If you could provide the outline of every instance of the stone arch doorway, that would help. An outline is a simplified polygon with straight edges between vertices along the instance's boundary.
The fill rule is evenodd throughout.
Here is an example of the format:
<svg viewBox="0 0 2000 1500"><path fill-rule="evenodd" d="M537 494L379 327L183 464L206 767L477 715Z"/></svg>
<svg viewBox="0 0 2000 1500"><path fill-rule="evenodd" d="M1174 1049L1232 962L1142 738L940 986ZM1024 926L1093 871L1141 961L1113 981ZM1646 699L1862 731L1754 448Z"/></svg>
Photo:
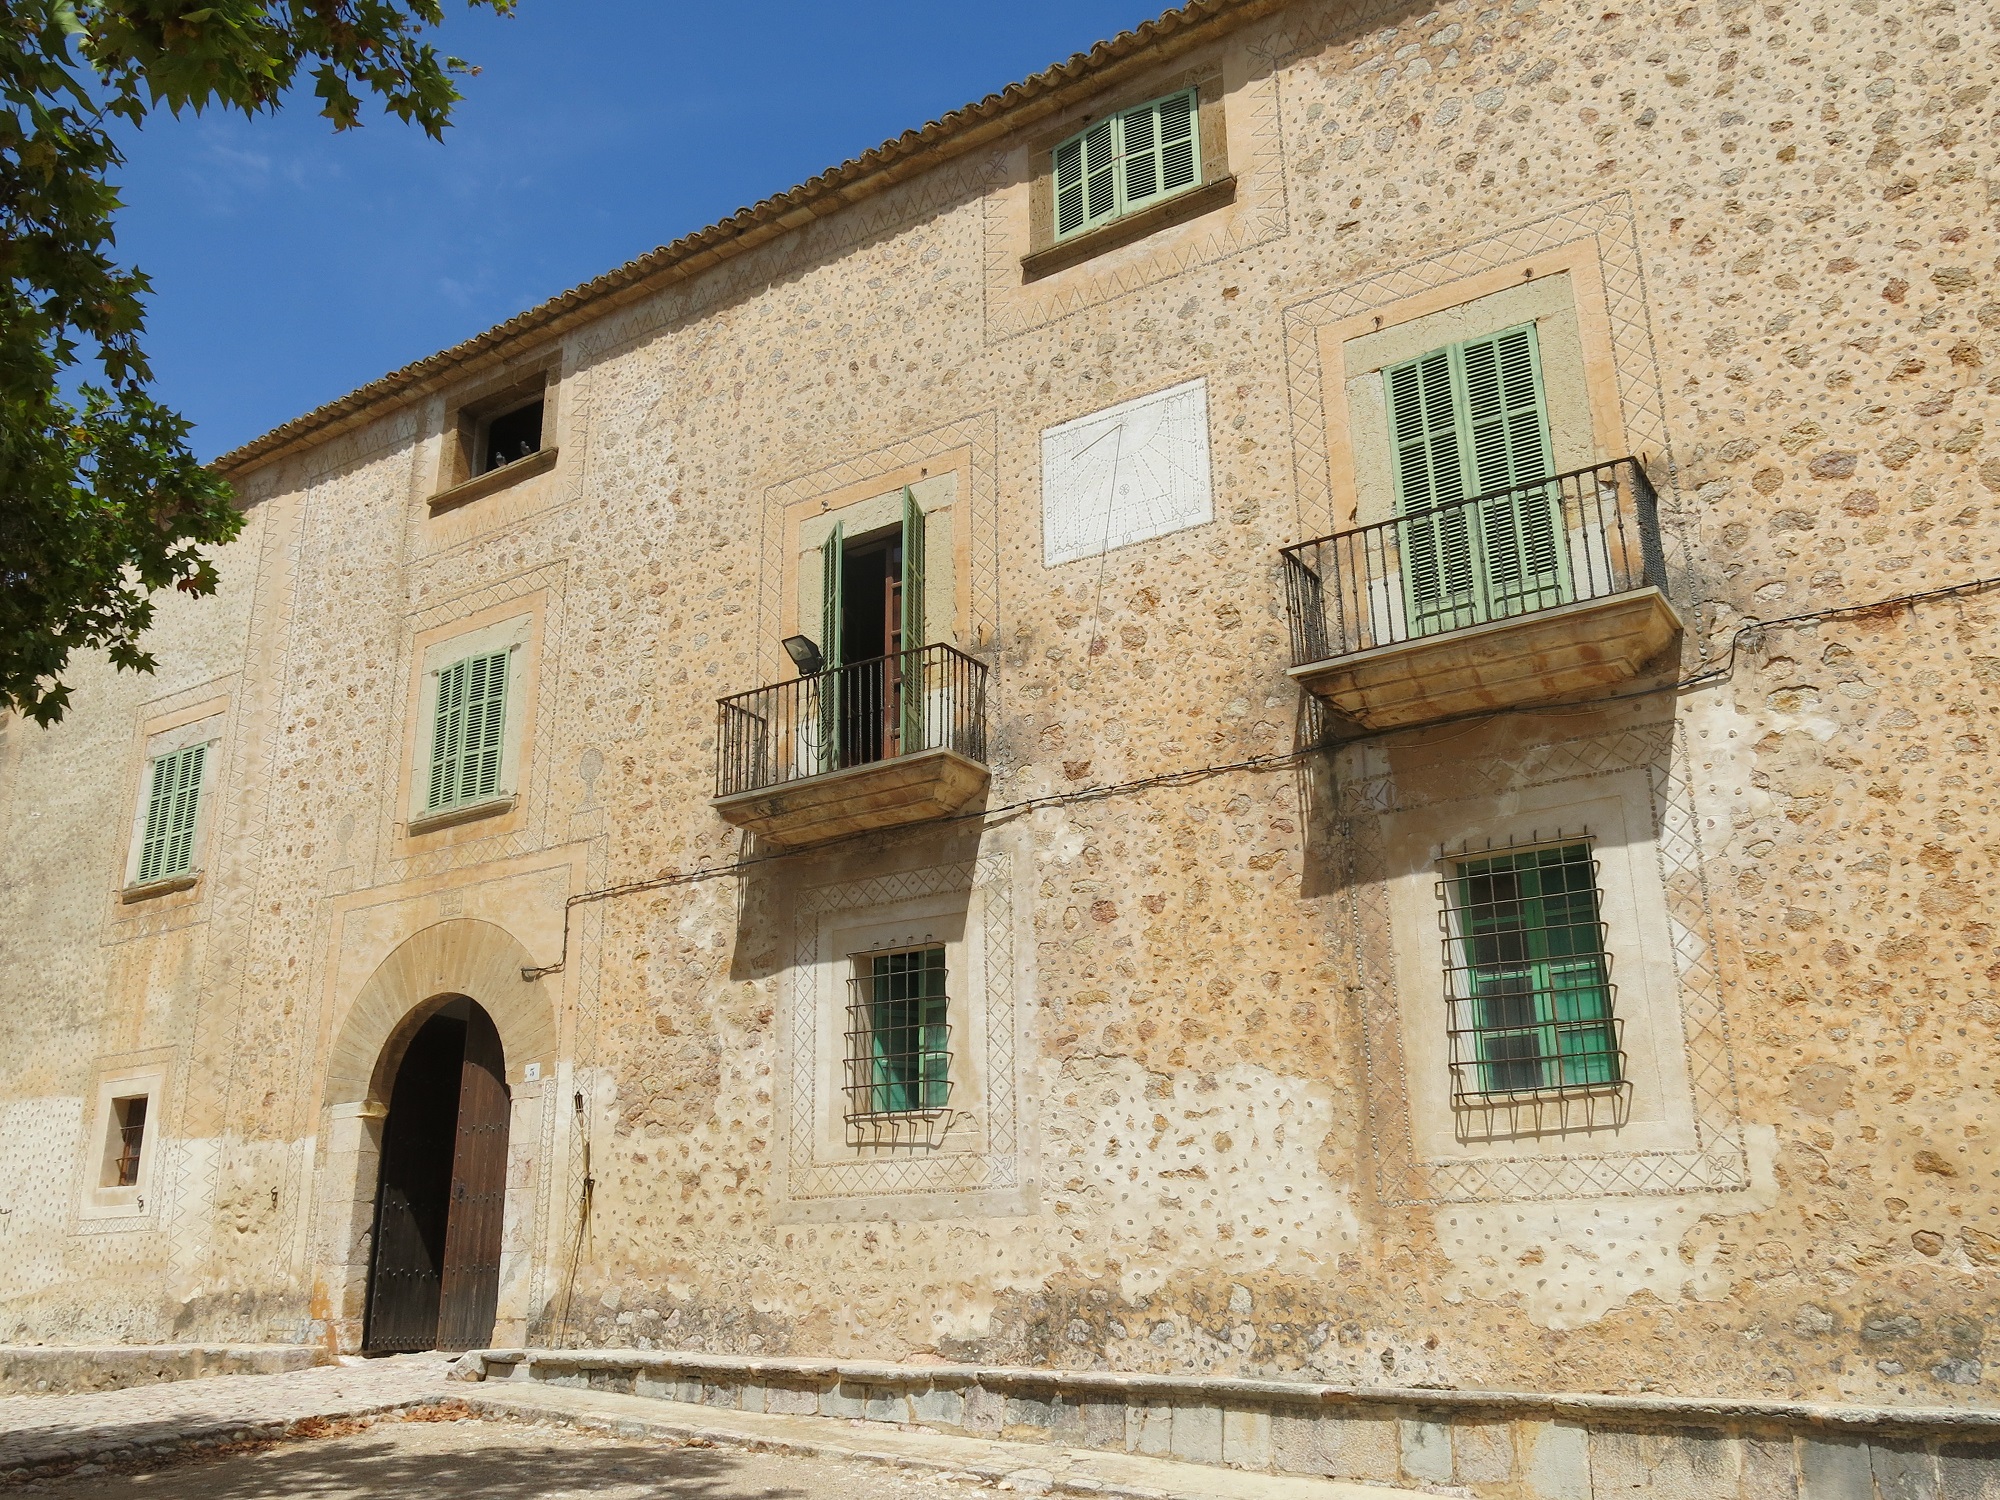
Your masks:
<svg viewBox="0 0 2000 1500"><path fill-rule="evenodd" d="M546 1143L556 1128L557 1029L554 987L520 974L538 961L503 926L474 918L452 918L418 929L388 947L338 1014L326 1055L322 1121L315 1167L312 1312L320 1338L333 1352L358 1353L367 1341L384 1153L400 1075L426 1028L441 1015L469 1026L477 1008L494 1032L493 1076L506 1107L497 1284L489 1334L475 1327L479 1342L523 1343L533 1310L538 1218L548 1193ZM440 1054L433 1049L430 1063L415 1062L412 1078L427 1074L439 1094ZM451 1104L464 1085L462 1050ZM456 1155L457 1115L451 1114L450 1150Z"/></svg>
<svg viewBox="0 0 2000 1500"><path fill-rule="evenodd" d="M489 1013L468 998L456 996L434 1010L409 1040L395 1074L382 1136L363 1342L364 1353L388 1353L437 1348L458 1352L491 1342L499 1288L510 1104L504 1048Z"/></svg>

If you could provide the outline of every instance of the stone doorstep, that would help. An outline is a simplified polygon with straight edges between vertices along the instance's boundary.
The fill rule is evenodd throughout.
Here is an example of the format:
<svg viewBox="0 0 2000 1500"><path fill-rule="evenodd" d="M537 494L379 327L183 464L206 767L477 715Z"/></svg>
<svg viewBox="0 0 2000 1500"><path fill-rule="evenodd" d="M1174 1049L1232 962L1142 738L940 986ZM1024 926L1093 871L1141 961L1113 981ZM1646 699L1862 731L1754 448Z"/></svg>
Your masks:
<svg viewBox="0 0 2000 1500"><path fill-rule="evenodd" d="M1223 1469L1176 1460L967 1437L836 1418L753 1413L592 1390L494 1384L457 1398L478 1413L554 1421L615 1436L704 1441L763 1452L856 1460L901 1468L970 1475L1018 1492L1101 1497L1105 1500L1433 1500L1437 1492Z"/></svg>

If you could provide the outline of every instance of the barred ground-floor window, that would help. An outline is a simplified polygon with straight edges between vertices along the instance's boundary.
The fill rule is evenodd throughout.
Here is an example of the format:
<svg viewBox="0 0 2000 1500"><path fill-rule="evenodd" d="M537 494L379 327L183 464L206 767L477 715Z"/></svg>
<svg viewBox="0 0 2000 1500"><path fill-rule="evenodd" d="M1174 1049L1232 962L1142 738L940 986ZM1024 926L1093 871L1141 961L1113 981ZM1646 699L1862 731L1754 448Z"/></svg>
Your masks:
<svg viewBox="0 0 2000 1500"><path fill-rule="evenodd" d="M1609 1088L1620 1085L1627 1076L1613 997L1595 858L1588 838L1447 858L1442 884L1446 930L1444 954L1453 1098Z"/></svg>
<svg viewBox="0 0 2000 1500"><path fill-rule="evenodd" d="M952 1084L945 948L934 947L857 956L848 1005L846 1111L850 1122L888 1116L936 1113L947 1108Z"/></svg>

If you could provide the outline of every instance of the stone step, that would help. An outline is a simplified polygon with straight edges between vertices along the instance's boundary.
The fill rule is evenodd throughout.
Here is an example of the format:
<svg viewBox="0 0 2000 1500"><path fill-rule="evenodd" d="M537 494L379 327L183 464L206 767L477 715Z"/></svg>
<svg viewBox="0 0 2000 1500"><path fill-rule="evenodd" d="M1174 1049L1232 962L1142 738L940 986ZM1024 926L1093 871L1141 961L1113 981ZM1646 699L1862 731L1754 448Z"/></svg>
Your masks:
<svg viewBox="0 0 2000 1500"><path fill-rule="evenodd" d="M772 1452L859 1459L901 1468L970 1475L1016 1493L1091 1496L1106 1500L1411 1500L1433 1500L1438 1492L1228 1470L1169 1459L968 1437L860 1420L731 1410L641 1396L539 1384L491 1382L457 1387L474 1412L563 1422L616 1436L706 1442Z"/></svg>

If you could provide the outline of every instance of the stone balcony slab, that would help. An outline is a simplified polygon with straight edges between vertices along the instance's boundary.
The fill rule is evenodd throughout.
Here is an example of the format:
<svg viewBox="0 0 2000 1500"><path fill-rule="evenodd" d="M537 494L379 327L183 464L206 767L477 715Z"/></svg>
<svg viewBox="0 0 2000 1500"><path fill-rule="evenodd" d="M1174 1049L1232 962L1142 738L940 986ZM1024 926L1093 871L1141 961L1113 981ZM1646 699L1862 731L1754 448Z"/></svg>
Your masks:
<svg viewBox="0 0 2000 1500"><path fill-rule="evenodd" d="M966 807L985 790L990 774L985 766L949 748L937 747L782 784L712 799L712 805L727 822L748 829L773 847L796 848L863 833L884 831L947 816Z"/></svg>
<svg viewBox="0 0 2000 1500"><path fill-rule="evenodd" d="M1476 713L1571 701L1612 690L1633 678L1676 639L1683 626L1677 613L1658 587L1646 587L1288 668L1289 676L1325 701L1340 717L1366 731L1410 727Z"/></svg>

